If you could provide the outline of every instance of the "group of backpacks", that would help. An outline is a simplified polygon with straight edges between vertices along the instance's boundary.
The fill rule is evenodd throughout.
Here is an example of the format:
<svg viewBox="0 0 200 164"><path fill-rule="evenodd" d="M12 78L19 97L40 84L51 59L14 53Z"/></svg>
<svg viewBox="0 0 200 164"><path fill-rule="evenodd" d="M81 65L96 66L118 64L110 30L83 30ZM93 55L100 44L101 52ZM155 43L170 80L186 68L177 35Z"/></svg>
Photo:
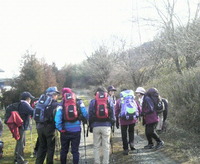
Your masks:
<svg viewBox="0 0 200 164"><path fill-rule="evenodd" d="M119 117L124 120L133 120L139 117L138 105L137 104L135 100L134 91L132 90L125 90L121 92L120 93L120 105L121 109ZM110 109L109 107L110 103L108 103L108 96L107 92L97 92L95 97L96 101L96 116L97 120L101 120L103 121L109 118L109 113L112 113L108 110ZM158 114L162 113L165 109L165 102L160 96L148 95L149 94L143 96L149 96L152 100L154 104L154 109Z"/></svg>
<svg viewBox="0 0 200 164"><path fill-rule="evenodd" d="M73 122L78 120L82 120L84 124L87 123L87 120L83 118L79 109L81 104L82 104L82 100L77 98L75 94L72 92L70 93L64 93L63 98L63 100L60 105L62 105L64 110L64 114L63 119L64 121ZM33 116L33 118L37 123L41 123L50 121L54 121L54 117L55 113L54 109L50 108L53 100L51 95L46 94L42 94L38 100L37 100L34 108L35 108ZM119 116L121 119L128 120L132 120L138 118L139 116L138 106L134 100L135 98L133 90L125 90L121 92L120 93L120 99L121 111ZM111 112L115 112L110 110L110 103L108 103L108 94L109 93L101 91L103 92L97 92L95 96L95 116L96 121L106 121L110 119L110 116ZM4 118L4 124L8 124L9 117L11 116L11 112L16 111L18 111L20 103L21 102L16 102L18 103L14 103L7 106ZM163 112L165 110L165 106L160 96L157 96L153 97L149 97L153 100L155 108L155 109L158 114ZM0 144L0 148L1 150L1 146Z"/></svg>

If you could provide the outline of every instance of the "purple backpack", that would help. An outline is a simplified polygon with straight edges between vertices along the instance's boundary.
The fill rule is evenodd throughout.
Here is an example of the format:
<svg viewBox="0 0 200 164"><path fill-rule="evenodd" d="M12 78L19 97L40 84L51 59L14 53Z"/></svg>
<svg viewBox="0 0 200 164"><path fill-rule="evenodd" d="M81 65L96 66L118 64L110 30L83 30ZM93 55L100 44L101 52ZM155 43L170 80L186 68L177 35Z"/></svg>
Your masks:
<svg viewBox="0 0 200 164"><path fill-rule="evenodd" d="M139 115L138 107L134 99L134 94L133 90L125 90L120 93L120 99L121 99L120 103L121 107L120 118L124 120L135 120Z"/></svg>

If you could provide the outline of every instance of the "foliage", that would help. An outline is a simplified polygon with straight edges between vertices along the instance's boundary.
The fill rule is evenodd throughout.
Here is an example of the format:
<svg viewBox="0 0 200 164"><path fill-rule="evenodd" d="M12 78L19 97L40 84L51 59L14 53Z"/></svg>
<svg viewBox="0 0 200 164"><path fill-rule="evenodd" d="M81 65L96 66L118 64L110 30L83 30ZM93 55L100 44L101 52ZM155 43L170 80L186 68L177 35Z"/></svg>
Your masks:
<svg viewBox="0 0 200 164"><path fill-rule="evenodd" d="M167 98L170 104L169 113L169 119L173 124L185 129L188 130L198 133L200 133L199 123L200 115L200 110L199 112L200 105L199 101L200 97L200 88L198 82L199 84L200 76L200 70L198 69L191 69L187 71L183 71L183 74L181 75L175 72L167 75L160 76L160 78L158 79L154 79L154 81L147 86L153 86L157 88L161 94L161 96Z"/></svg>

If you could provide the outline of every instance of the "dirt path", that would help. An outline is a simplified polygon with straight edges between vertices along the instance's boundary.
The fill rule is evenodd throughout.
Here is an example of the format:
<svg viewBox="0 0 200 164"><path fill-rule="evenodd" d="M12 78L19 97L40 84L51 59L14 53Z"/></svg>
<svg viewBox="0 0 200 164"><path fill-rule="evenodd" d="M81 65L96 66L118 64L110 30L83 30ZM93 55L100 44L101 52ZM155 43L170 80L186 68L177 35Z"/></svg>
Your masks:
<svg viewBox="0 0 200 164"><path fill-rule="evenodd" d="M146 150L142 148L147 144L146 140L142 139L140 136L136 135L135 138L135 146L136 150L132 151L129 152L129 155L123 156L125 155L122 155L123 150L122 149L121 136L120 129L116 129L113 138L113 144L114 142L113 149L113 154L111 153L110 163L117 164L178 164L178 162L176 162L163 154L160 150ZM84 163L90 164L94 164L93 155L93 137L91 133L89 133L89 135L86 139L86 158L85 155L84 138L82 133L82 137L80 147L80 164L86 164Z"/></svg>

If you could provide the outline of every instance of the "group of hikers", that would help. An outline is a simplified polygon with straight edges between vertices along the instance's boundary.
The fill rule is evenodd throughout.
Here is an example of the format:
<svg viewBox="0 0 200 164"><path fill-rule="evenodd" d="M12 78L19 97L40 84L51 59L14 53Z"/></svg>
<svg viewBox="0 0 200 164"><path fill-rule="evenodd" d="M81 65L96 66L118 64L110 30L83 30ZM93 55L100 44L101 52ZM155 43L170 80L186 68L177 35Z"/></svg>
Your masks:
<svg viewBox="0 0 200 164"><path fill-rule="evenodd" d="M112 131L112 127L116 126L117 129L121 128L121 136L123 148L123 155L128 155L130 150L132 151L136 149L134 145L134 128L139 119L142 119L145 129L145 133L148 143L143 149L159 149L164 146L164 143L157 133L165 127L165 121L167 117L168 101L160 97L158 90L155 88L151 88L146 91L143 87L139 87L134 91L130 89L124 89L120 91L119 99L116 99L115 93L117 90L114 86L110 86L106 89L105 87L98 87L94 92L94 98L90 101L88 109L85 106L83 100L78 98L71 88L62 88L61 93L58 91L57 87L53 86L46 89L45 93L41 95L37 101L31 93L26 91L21 94L20 101L17 105L17 109L13 110L14 106L10 111L10 116L7 108L5 116L7 117L4 121L8 126L16 140L16 143L14 161L17 164L26 164L29 162L24 159L25 132L29 127L31 117L36 121L36 127L38 136L37 141L38 148L36 154L36 164L43 164L45 160L47 164L53 164L56 141L55 142L56 130L60 132L60 140L61 144L60 157L60 164L66 164L68 152L71 150L73 158L73 164L78 164L80 156L79 149L82 128L81 125L88 125L89 131L93 134L94 164L109 164L110 150L110 139ZM60 94L62 95L62 102L57 101ZM154 139L156 144L155 145L153 139ZM103 157L101 162L101 156Z"/></svg>

